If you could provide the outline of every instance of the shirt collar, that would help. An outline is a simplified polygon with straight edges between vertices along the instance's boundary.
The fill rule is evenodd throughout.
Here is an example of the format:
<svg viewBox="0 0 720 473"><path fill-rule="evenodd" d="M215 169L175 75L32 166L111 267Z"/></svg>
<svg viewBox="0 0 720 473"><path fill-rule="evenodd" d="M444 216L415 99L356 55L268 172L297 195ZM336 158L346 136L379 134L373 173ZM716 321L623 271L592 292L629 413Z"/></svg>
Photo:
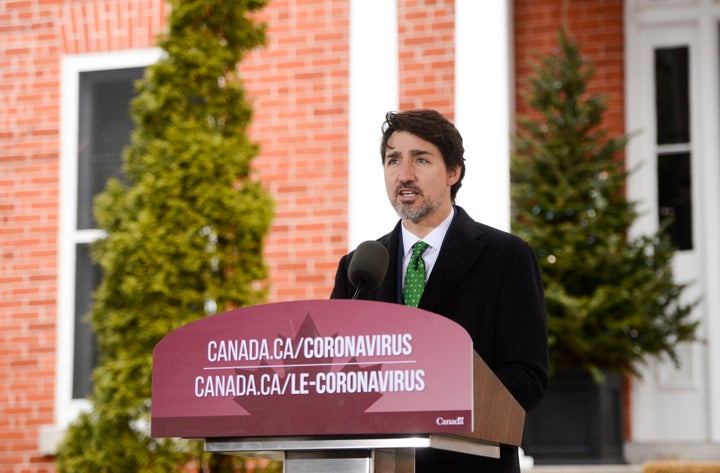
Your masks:
<svg viewBox="0 0 720 473"><path fill-rule="evenodd" d="M428 244L431 249L439 250L455 214L455 209L452 205L451 211L444 221L442 222L421 240ZM401 225L404 251L406 255L410 252L413 245L421 239L406 229L404 225Z"/></svg>

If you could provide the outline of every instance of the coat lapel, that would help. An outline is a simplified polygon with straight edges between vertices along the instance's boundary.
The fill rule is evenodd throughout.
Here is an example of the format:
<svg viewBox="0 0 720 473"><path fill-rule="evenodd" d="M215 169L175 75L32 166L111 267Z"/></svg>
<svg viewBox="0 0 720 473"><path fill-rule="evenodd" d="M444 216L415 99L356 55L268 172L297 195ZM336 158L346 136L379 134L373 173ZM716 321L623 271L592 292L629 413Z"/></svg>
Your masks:
<svg viewBox="0 0 720 473"><path fill-rule="evenodd" d="M380 242L388 249L389 259L388 270L383 282L373 300L385 302L398 303L402 302L399 298L399 294L400 280L399 276L402 265L401 254L401 224L399 221L392 232L379 239Z"/></svg>
<svg viewBox="0 0 720 473"><path fill-rule="evenodd" d="M446 235L439 255L419 303L420 308L430 310L444 298L448 292L457 287L458 283L473 267L480 256L485 246L481 239L481 233L476 224L460 207L456 207L456 215Z"/></svg>

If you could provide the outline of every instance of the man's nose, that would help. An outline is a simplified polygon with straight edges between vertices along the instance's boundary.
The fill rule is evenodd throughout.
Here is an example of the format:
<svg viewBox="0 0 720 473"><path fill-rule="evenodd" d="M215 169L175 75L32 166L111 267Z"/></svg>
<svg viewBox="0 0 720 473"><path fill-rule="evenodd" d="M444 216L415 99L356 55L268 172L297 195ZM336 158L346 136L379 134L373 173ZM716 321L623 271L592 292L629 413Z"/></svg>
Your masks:
<svg viewBox="0 0 720 473"><path fill-rule="evenodd" d="M398 179L403 182L409 182L415 180L415 176L413 163L409 160L403 160L399 168Z"/></svg>

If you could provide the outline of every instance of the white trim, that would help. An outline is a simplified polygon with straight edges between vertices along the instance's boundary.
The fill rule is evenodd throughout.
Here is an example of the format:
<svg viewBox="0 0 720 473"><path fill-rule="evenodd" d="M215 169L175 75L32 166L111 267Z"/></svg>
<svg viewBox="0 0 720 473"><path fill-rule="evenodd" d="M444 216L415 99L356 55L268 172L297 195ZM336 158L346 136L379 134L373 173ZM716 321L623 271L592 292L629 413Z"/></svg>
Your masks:
<svg viewBox="0 0 720 473"><path fill-rule="evenodd" d="M143 67L157 62L162 57L162 50L158 48L127 50L115 52L85 54L63 56L61 64L61 79L60 174L60 210L58 244L59 250L58 306L55 411L55 424L58 429L63 429L76 418L79 413L88 407L87 400L72 400L73 353L74 343L74 314L75 248L76 244L90 242L102 236L102 232L95 230L77 231L77 146L79 109L79 76L81 72Z"/></svg>
<svg viewBox="0 0 720 473"><path fill-rule="evenodd" d="M641 122L646 128L630 142L634 145L627 157L630 168L643 165L629 180L628 193L632 200L640 200L643 215L634 226L633 235L655 231L657 227L657 154L663 150L663 146L656 145L654 51L661 47L687 46L690 54L689 86L691 110L691 142L683 147L669 147L674 150L683 148L691 153L694 249L677 253L674 262L675 277L685 280L688 272L698 274L699 254L702 249L697 237L697 220L704 206L700 198L696 177L699 164L700 152L697 145L698 125L696 106L697 102L697 52L693 26L686 23L676 25L644 26L638 35L637 50L628 53L635 55L634 61L637 65L633 83L628 86L634 88L635 94L628 104L628 109L637 106L637 122L627 122L628 129L635 130ZM646 372L644 379L635 383L633 392L632 415L634 439L638 441L697 441L706 439L707 430L705 408L707 392L702 374L707 362L702 356L692 356L698 352L694 347L678 347L682 365L681 369L676 369L668 362L651 361ZM679 409L668 409L668 406L687 404L681 415ZM697 309L698 315L702 314L702 309Z"/></svg>
<svg viewBox="0 0 720 473"><path fill-rule="evenodd" d="M458 204L464 207L474 218L497 228L508 230L510 225L510 184L509 169L512 97L514 91L512 51L512 2L508 0L494 1L456 0L455 9L456 68L455 75L455 124L463 136L467 173L457 197Z"/></svg>
<svg viewBox="0 0 720 473"><path fill-rule="evenodd" d="M702 222L698 222L697 238L705 250L702 259L704 263L704 299L707 345L708 413L711 441L720 443L720 316L720 293L717 289L720 284L720 163L717 157L720 151L720 140L717 133L720 128L720 76L718 72L719 62L711 62L712 66L704 68L700 81L698 96L702 98L702 102L716 105L702 108L699 126L701 130L698 145L705 155L713 158L703 160L702 172L695 175L705 206ZM720 26L720 9L716 6L712 15L702 15L700 19L701 25L698 44L698 56L702 58L720 58L720 40L718 33Z"/></svg>
<svg viewBox="0 0 720 473"><path fill-rule="evenodd" d="M375 239L389 231L398 219L388 201L385 189L379 148L381 135L380 128L386 112L398 110L399 82L397 9L395 1L379 0L352 0L350 20L349 141L348 178L348 239L349 247L353 248L363 240Z"/></svg>

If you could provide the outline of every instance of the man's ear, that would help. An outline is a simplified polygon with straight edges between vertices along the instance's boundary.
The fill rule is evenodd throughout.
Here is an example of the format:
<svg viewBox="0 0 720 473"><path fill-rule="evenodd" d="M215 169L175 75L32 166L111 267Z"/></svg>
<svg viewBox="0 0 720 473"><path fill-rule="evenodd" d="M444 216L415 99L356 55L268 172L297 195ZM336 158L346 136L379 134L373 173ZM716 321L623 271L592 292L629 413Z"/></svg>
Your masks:
<svg viewBox="0 0 720 473"><path fill-rule="evenodd" d="M453 185L459 180L461 172L461 167L457 166L453 168L449 168L447 172L448 183L449 187Z"/></svg>

